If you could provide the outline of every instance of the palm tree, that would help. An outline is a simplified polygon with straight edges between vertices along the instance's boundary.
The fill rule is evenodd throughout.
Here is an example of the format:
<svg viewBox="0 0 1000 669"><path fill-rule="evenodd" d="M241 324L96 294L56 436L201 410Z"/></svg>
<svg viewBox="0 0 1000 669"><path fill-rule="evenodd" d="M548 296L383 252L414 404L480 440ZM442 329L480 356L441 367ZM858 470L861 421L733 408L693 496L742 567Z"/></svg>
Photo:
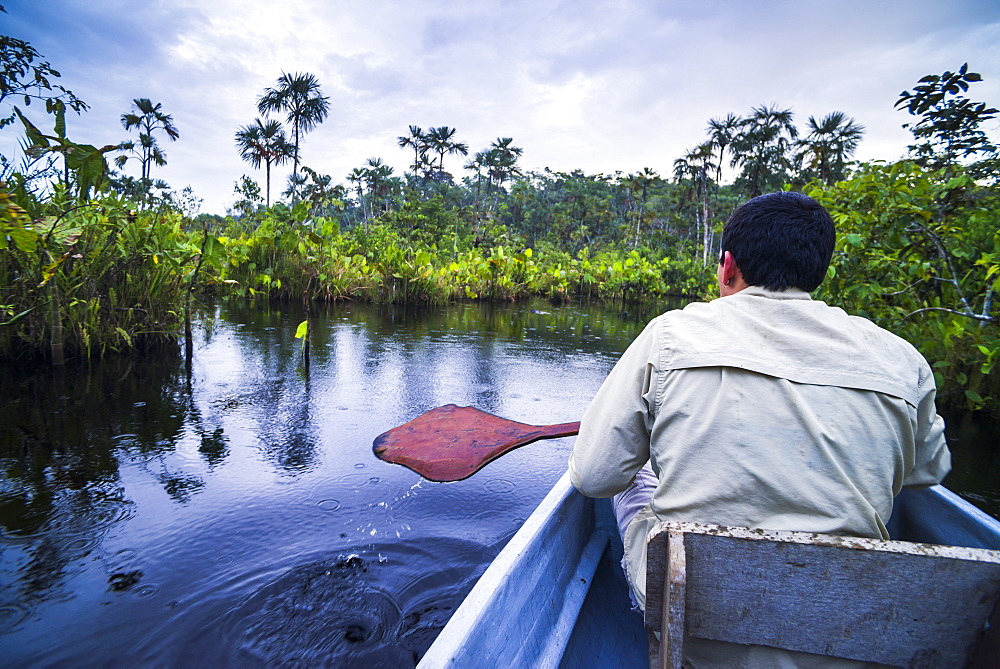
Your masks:
<svg viewBox="0 0 1000 669"><path fill-rule="evenodd" d="M307 183L307 177L303 174L292 173L288 175L287 182L287 188L282 193L282 195L294 200L301 191L301 188Z"/></svg>
<svg viewBox="0 0 1000 669"><path fill-rule="evenodd" d="M719 151L719 156L717 165L716 184L721 183L721 171L725 156L726 149L730 147L736 135L743 124L744 120L735 114L729 113L724 119L710 119L708 127L711 142Z"/></svg>
<svg viewBox="0 0 1000 669"><path fill-rule="evenodd" d="M791 166L788 153L799 133L793 124L793 114L790 109L782 110L764 105L751 109L751 115L744 120L740 132L735 136L731 145L732 165L742 167L742 173L737 180L751 197L760 196L766 188L776 189L782 186L787 177L787 170Z"/></svg>
<svg viewBox="0 0 1000 669"><path fill-rule="evenodd" d="M414 174L420 176L423 182L425 182L434 175L436 166L431 158L424 153L420 155L418 160L412 167L414 170Z"/></svg>
<svg viewBox="0 0 1000 669"><path fill-rule="evenodd" d="M627 177L623 181L631 193L639 195L639 206L636 218L636 229L633 247L637 246L639 241L641 226L643 220L645 216L645 209L647 198L647 194L649 187L659 182L660 178L656 172L646 166L642 171Z"/></svg>
<svg viewBox="0 0 1000 669"><path fill-rule="evenodd" d="M179 133L175 126L171 115L163 113L161 103L153 103L147 98L133 99L133 110L120 116L123 127L128 131L135 129L139 131L138 145L130 141L122 143L121 148L136 153L141 165L141 179L146 183L150 178L150 165L162 166L166 164L166 155L159 147L152 133L162 130L172 142L178 139ZM129 158L120 155L115 162L122 167Z"/></svg>
<svg viewBox="0 0 1000 669"><path fill-rule="evenodd" d="M809 134L799 142L802 157L810 157L809 167L818 171L819 179L828 185L843 179L846 160L853 154L864 133L865 128L839 111L834 111L817 121L815 117L810 116L807 123Z"/></svg>
<svg viewBox="0 0 1000 669"><path fill-rule="evenodd" d="M380 158L369 158L363 171L363 178L368 190L370 198L372 211L374 216L374 210L380 199L384 199L388 192L388 184L389 180L392 176L393 171L392 167L385 165ZM387 202L382 202L383 209L387 208Z"/></svg>
<svg viewBox="0 0 1000 669"><path fill-rule="evenodd" d="M468 145L464 143L452 141L457 129L446 126L441 126L429 130L425 138L428 147L439 154L439 161L438 168L440 172L444 172L443 165L444 155L447 153L451 154L458 153L465 157L468 153Z"/></svg>
<svg viewBox="0 0 1000 669"><path fill-rule="evenodd" d="M140 162L142 175L139 180L139 184L149 184L150 180L147 176L151 165L162 166L166 165L166 155L160 148L152 136L140 133L138 142L128 140L119 144L117 149L128 152L133 155L120 155L115 158L115 163L119 168L124 166L130 158L134 158Z"/></svg>
<svg viewBox="0 0 1000 669"><path fill-rule="evenodd" d="M367 223L368 217L368 213L364 196L363 186L366 182L367 176L365 170L358 168L353 168L351 172L347 177L347 180L354 184L356 190L358 195L358 201L361 207L364 221Z"/></svg>
<svg viewBox="0 0 1000 669"><path fill-rule="evenodd" d="M680 182L690 180L691 187L687 189L687 197L697 203L696 216L696 226L699 233L702 250L702 263L707 265L708 251L713 243L714 230L709 225L711 213L708 203L709 181L709 172L715 170L718 174L718 166L712 163L716 144L710 140L699 145L685 154L683 158L677 159L674 164L676 181Z"/></svg>
<svg viewBox="0 0 1000 669"><path fill-rule="evenodd" d="M523 148L512 146L513 139L509 137L496 138L485 153L484 162L488 169L490 181L495 180L498 188L508 179L520 173L516 165L516 161L523 153Z"/></svg>
<svg viewBox="0 0 1000 669"><path fill-rule="evenodd" d="M426 161L422 161L429 147L427 141L427 137L420 126L410 125L409 130L410 134L407 136L398 136L397 141L399 148L413 147L414 153L414 161L411 167L415 175L419 175L419 171L426 165Z"/></svg>
<svg viewBox="0 0 1000 669"><path fill-rule="evenodd" d="M475 153L473 158L465 164L464 169L475 172L476 176L476 182L475 201L478 206L480 196L480 187L484 168L486 168L488 159L487 155L487 151L481 151Z"/></svg>
<svg viewBox="0 0 1000 669"><path fill-rule="evenodd" d="M274 88L268 88L258 100L258 109L263 115L272 112L286 112L286 121L293 127L293 144L295 148L295 154L293 158L293 176L297 177L299 164L301 135L310 131L327 118L329 111L328 98L321 95L319 82L312 73L298 73L292 74L282 73ZM296 198L295 179L292 183L293 192L292 199Z"/></svg>
<svg viewBox="0 0 1000 669"><path fill-rule="evenodd" d="M301 191L302 200L310 202L310 215L327 215L330 210L345 193L346 189L341 185L332 185L332 177L318 172L307 166L302 165L302 176L306 182Z"/></svg>
<svg viewBox="0 0 1000 669"><path fill-rule="evenodd" d="M296 153L295 147L287 141L283 128L277 120L268 120L266 123L259 118L252 124L241 127L236 131L235 140L242 159L248 162L255 168L259 168L262 162L266 165L266 206L270 206L271 165L278 166L295 157Z"/></svg>

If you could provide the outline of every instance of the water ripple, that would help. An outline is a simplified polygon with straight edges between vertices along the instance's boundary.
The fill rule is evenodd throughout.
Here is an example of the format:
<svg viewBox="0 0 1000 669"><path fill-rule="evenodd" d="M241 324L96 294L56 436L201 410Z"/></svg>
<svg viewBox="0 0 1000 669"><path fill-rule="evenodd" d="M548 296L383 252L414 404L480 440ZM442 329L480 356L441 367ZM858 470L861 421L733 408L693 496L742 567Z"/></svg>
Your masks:
<svg viewBox="0 0 1000 669"><path fill-rule="evenodd" d="M341 509L341 504L339 500L333 499L324 499L317 502L317 506L321 509L325 511L335 511Z"/></svg>
<svg viewBox="0 0 1000 669"><path fill-rule="evenodd" d="M80 539L74 546L86 548L93 546L110 527L133 518L136 512L135 504L131 501L98 489L85 489L77 491L62 491L48 516L44 522L34 528L4 534L5 539L31 541L44 537L70 538L70 542Z"/></svg>
<svg viewBox="0 0 1000 669"><path fill-rule="evenodd" d="M516 483L510 480L501 478L497 478L486 482L484 487L489 491L496 494L511 494L516 488Z"/></svg>
<svg viewBox="0 0 1000 669"><path fill-rule="evenodd" d="M349 473L336 478L337 484L356 490L360 489L367 486L377 484L381 482L381 477L358 473Z"/></svg>
<svg viewBox="0 0 1000 669"><path fill-rule="evenodd" d="M237 612L238 649L242 659L269 665L324 662L332 657L379 664L412 662L413 652L386 643L400 620L399 606L391 596L368 582L369 563L356 554L304 565L294 568L256 593Z"/></svg>
<svg viewBox="0 0 1000 669"><path fill-rule="evenodd" d="M12 604L0 605L0 634L3 634L14 629L28 618L31 613L31 608L21 603L14 603Z"/></svg>
<svg viewBox="0 0 1000 669"><path fill-rule="evenodd" d="M289 666L412 667L417 663L480 575L474 566L486 564L500 547L454 538L438 538L431 549L422 540L375 544L334 554L305 556L305 562L263 579L239 601L215 616L217 623L210 629L193 630L188 642L205 663L235 666ZM256 578L230 573L215 584L215 590L203 591L194 607L212 607L220 595L234 587L243 588ZM153 634L149 647L140 650L144 656L157 656L164 641ZM193 613L189 610L176 624Z"/></svg>

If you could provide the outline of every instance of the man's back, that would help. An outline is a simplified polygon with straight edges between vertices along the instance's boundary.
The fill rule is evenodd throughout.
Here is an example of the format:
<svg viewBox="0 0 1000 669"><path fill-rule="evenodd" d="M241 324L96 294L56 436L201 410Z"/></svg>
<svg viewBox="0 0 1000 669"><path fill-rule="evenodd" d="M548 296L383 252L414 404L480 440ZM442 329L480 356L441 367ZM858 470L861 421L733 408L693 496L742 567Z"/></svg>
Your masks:
<svg viewBox="0 0 1000 669"><path fill-rule="evenodd" d="M932 372L910 344L868 322L812 300L802 291L773 292L753 287L735 295L660 317L654 349L657 385L652 400L651 459L662 483L651 506L663 519L704 522L887 538L884 526L900 486L937 483L948 468L942 421L935 415Z"/></svg>
<svg viewBox="0 0 1000 669"><path fill-rule="evenodd" d="M949 469L950 460L943 436L943 423L934 410L933 378L926 363L909 344L874 325L812 300L802 291L772 292L753 286L735 295L655 318L624 355L588 409L569 465L573 482L585 495L608 496L621 492L648 458L659 480L648 510L639 513L625 535L630 577L642 599L645 533L660 519L885 538L893 497L903 486L936 484Z"/></svg>

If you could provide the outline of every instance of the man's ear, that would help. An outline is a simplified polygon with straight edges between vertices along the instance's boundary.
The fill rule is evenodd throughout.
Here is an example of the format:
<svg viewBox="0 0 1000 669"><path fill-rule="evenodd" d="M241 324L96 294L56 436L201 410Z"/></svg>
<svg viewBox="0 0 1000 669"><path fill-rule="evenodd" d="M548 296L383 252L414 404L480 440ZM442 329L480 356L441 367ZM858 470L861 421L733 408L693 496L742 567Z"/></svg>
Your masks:
<svg viewBox="0 0 1000 669"><path fill-rule="evenodd" d="M737 277L741 275L739 268L731 252L725 250L723 258L721 275L723 284L727 286L732 286Z"/></svg>
<svg viewBox="0 0 1000 669"><path fill-rule="evenodd" d="M723 296L731 295L744 289L749 286L744 280L742 273L731 253L732 252L726 251L723 256L723 260L720 266L718 275L720 287L720 294Z"/></svg>

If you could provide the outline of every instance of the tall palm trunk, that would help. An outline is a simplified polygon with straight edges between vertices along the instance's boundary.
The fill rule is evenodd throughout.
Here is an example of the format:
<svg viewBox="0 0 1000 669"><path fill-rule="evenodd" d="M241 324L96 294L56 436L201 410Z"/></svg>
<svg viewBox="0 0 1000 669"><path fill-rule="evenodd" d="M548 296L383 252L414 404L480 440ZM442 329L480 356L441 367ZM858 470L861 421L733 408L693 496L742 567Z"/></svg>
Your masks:
<svg viewBox="0 0 1000 669"><path fill-rule="evenodd" d="M294 124L294 135L295 153L293 157L293 173L292 196L292 202L294 205L297 201L297 176L299 161L299 122L297 118Z"/></svg>
<svg viewBox="0 0 1000 669"><path fill-rule="evenodd" d="M271 168L271 163L270 159L265 161L266 167L266 207L270 208L270 190Z"/></svg>

